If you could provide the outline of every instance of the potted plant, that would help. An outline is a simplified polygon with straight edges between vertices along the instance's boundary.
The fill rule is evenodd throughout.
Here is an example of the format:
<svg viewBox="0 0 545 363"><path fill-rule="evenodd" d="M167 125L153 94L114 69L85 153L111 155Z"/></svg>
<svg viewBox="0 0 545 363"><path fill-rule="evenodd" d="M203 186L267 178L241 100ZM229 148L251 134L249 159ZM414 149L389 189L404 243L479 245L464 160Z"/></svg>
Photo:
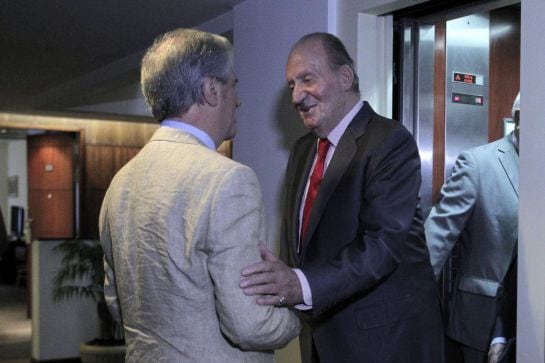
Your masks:
<svg viewBox="0 0 545 363"><path fill-rule="evenodd" d="M105 363L124 362L125 349L122 326L114 320L108 310L104 296L104 275L103 252L102 247L98 241L92 240L73 239L64 241L53 249L62 255L61 267L53 278L53 297L55 302L73 298L90 298L96 303L100 329L100 336L95 339L80 346L81 359L83 363L92 362L101 362Z"/></svg>

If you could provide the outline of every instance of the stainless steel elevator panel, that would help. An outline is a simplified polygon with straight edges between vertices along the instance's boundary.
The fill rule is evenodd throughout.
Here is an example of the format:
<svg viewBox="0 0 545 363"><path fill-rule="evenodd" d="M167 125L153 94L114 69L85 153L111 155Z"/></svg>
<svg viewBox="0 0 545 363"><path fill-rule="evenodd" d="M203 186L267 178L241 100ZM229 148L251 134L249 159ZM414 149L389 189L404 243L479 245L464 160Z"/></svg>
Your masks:
<svg viewBox="0 0 545 363"><path fill-rule="evenodd" d="M402 92L400 99L401 113L401 119L405 127L411 130L418 144L421 160L422 183L420 191L421 200L420 205L426 217L431 206L432 196L433 154L434 93L434 56L435 26L412 22L408 22L403 26L402 41L402 84L401 88Z"/></svg>
<svg viewBox="0 0 545 363"><path fill-rule="evenodd" d="M446 25L446 82L445 117L446 121L445 150L445 179L449 176L455 160L461 151L488 142L488 117L489 41L489 13L472 15L448 21Z"/></svg>
<svg viewBox="0 0 545 363"><path fill-rule="evenodd" d="M400 120L406 128L412 132L416 137L415 130L417 127L417 123L415 119L415 99L417 96L414 76L415 71L416 61L415 57L417 53L416 37L412 34L416 32L416 27L415 23L409 22L403 25L402 38L402 52L401 91L400 100L399 98L401 113Z"/></svg>
<svg viewBox="0 0 545 363"><path fill-rule="evenodd" d="M420 192L421 202L421 207L425 217L431 208L432 194L433 158L433 136L434 114L434 56L435 34L435 26L422 24L419 28L418 33L418 53L417 74L416 107L417 142L419 146L421 161L422 184Z"/></svg>

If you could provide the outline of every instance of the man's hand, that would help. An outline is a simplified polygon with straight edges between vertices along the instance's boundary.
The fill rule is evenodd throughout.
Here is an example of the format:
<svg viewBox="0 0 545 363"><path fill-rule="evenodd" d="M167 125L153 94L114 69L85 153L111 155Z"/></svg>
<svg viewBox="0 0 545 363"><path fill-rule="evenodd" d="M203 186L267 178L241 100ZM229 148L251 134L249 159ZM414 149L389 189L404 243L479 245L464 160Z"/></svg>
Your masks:
<svg viewBox="0 0 545 363"><path fill-rule="evenodd" d="M243 277L239 285L243 290L244 294L251 296L257 295L256 302L261 305L291 306L303 303L303 297L301 287L299 281L295 272L271 253L263 242L259 242L259 247L263 261L244 268L241 274Z"/></svg>
<svg viewBox="0 0 545 363"><path fill-rule="evenodd" d="M505 348L505 344L501 343L496 343L492 345L491 345L488 352L488 363L497 363L499 359Z"/></svg>

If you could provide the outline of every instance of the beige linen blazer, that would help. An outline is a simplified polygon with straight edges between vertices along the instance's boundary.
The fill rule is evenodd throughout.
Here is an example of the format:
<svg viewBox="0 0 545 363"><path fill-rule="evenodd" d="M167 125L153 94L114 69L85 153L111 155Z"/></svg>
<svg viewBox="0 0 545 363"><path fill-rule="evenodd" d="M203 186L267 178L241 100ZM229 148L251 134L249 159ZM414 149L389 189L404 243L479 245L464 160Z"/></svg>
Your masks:
<svg viewBox="0 0 545 363"><path fill-rule="evenodd" d="M110 310L123 319L127 348L126 362L274 362L273 349L283 347L299 333L300 323L290 309L258 306L252 297L245 296L238 286L243 268L260 260L258 241L265 240L264 210L259 182L251 169L233 161L204 146L193 136L175 128L160 127L142 150L116 174L105 196L100 215L100 236L105 252L105 293Z"/></svg>

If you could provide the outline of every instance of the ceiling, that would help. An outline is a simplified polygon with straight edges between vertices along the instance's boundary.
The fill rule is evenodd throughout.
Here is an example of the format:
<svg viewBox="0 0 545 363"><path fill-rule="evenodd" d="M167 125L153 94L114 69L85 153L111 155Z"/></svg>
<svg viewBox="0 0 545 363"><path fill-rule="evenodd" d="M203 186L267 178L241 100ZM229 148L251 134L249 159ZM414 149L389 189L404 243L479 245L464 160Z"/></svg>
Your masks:
<svg viewBox="0 0 545 363"><path fill-rule="evenodd" d="M195 27L228 12L242 0L93 0L85 1L49 0L45 1L27 0L2 1L0 19L0 112L11 112L62 111L78 105L91 95L119 88L138 81L139 75L139 62L144 51L157 35L178 27Z"/></svg>

